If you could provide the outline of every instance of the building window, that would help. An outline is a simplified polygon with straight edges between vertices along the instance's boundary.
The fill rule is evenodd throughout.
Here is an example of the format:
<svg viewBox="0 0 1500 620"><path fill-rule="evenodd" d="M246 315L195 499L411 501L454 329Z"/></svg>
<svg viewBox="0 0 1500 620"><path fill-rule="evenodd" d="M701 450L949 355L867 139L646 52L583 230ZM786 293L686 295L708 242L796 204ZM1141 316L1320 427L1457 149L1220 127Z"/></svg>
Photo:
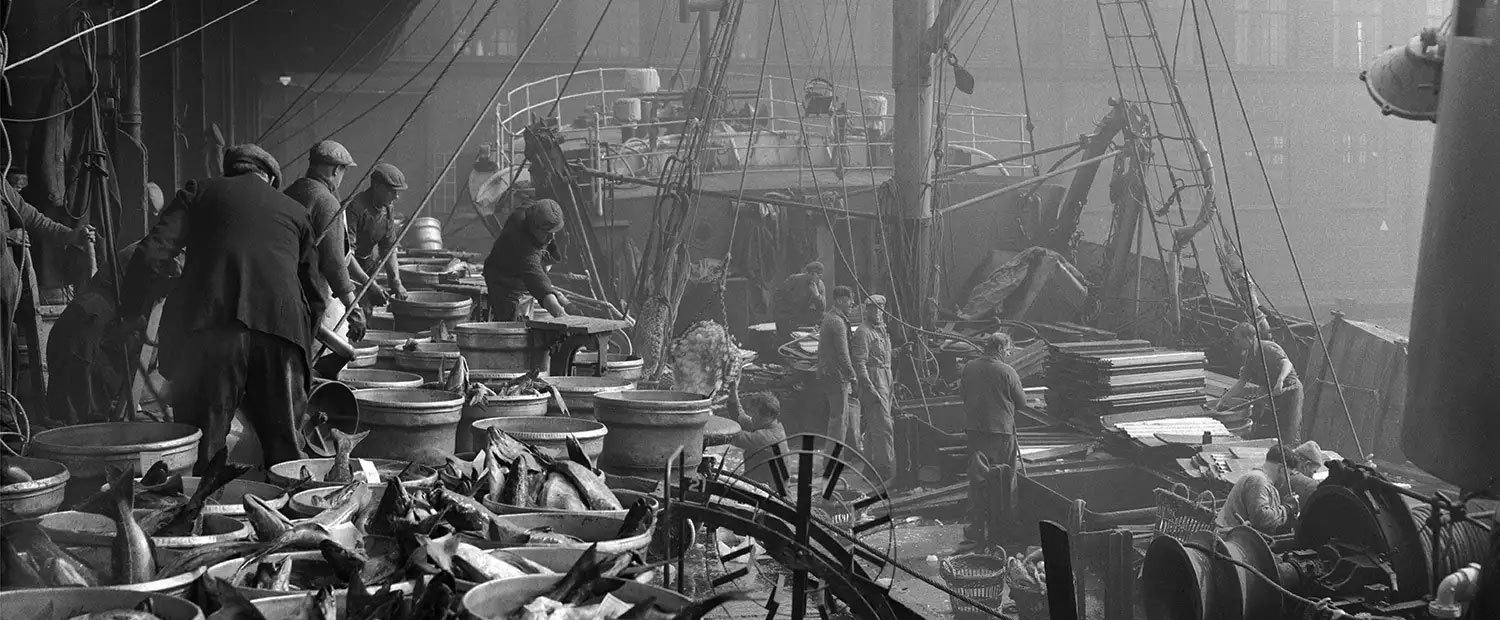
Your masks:
<svg viewBox="0 0 1500 620"><path fill-rule="evenodd" d="M1280 201L1287 196L1289 139L1285 121L1259 121L1254 123L1255 145L1251 144L1248 132L1233 135L1234 144L1245 145L1228 170L1234 191L1234 198L1238 203L1255 206L1271 205L1272 191ZM1233 158L1237 155L1235 151L1228 151L1227 156ZM1263 177L1260 167L1263 161L1265 168ZM1258 160L1256 146L1260 147ZM1269 177L1269 189L1266 181Z"/></svg>
<svg viewBox="0 0 1500 620"><path fill-rule="evenodd" d="M1286 64L1287 35L1289 16L1286 0L1236 0L1235 31L1235 59L1238 64L1252 66L1282 66Z"/></svg>
<svg viewBox="0 0 1500 620"><path fill-rule="evenodd" d="M458 188L456 167L445 176L441 178L434 196L432 213L450 211L456 203L458 198ZM431 176L436 177L442 172L451 154L443 153L432 153L430 163Z"/></svg>
<svg viewBox="0 0 1500 620"><path fill-rule="evenodd" d="M1383 204L1387 201L1381 135L1360 125L1348 125L1335 134L1335 144L1336 164L1342 166L1343 174L1337 175L1343 182L1341 195L1347 196L1349 206L1370 206Z"/></svg>
<svg viewBox="0 0 1500 620"><path fill-rule="evenodd" d="M587 51L588 57L598 59L631 59L640 57L643 52L641 44L641 0L617 0L612 3L587 1L579 4L577 27L579 46L583 44L599 19L602 11L608 6L609 11Z"/></svg>
<svg viewBox="0 0 1500 620"><path fill-rule="evenodd" d="M1382 0L1336 0L1334 41L1336 60L1340 66L1363 67L1367 59L1383 50L1386 46L1381 33L1382 17Z"/></svg>

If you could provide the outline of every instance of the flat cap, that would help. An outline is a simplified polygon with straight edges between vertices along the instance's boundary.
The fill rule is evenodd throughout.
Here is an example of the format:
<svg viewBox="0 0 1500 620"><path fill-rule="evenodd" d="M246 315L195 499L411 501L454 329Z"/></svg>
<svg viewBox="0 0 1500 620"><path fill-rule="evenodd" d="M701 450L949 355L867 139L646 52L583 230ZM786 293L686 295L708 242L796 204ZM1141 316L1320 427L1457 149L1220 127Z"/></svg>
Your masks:
<svg viewBox="0 0 1500 620"><path fill-rule="evenodd" d="M1316 465L1322 467L1326 460L1326 456L1316 441L1308 441L1296 447L1293 451L1297 456L1308 462Z"/></svg>
<svg viewBox="0 0 1500 620"><path fill-rule="evenodd" d="M887 301L885 296L878 294L871 294L866 300L865 304L872 304L880 306L886 305Z"/></svg>
<svg viewBox="0 0 1500 620"><path fill-rule="evenodd" d="M273 156L257 145L253 144L241 144L228 148L224 153L222 165L224 175L229 175L236 164L251 164L269 176L273 187L278 187L282 176L279 164Z"/></svg>
<svg viewBox="0 0 1500 620"><path fill-rule="evenodd" d="M542 199L533 204L527 213L526 220L528 228L535 232L554 233L564 229L564 220L562 210L558 203L550 199Z"/></svg>
<svg viewBox="0 0 1500 620"><path fill-rule="evenodd" d="M387 163L380 163L373 167L371 174L371 180L372 184L379 184L394 190L406 190L408 186L403 173L394 165Z"/></svg>
<svg viewBox="0 0 1500 620"><path fill-rule="evenodd" d="M822 273L825 269L823 264L818 261L813 261L806 264L803 270L808 273Z"/></svg>
<svg viewBox="0 0 1500 620"><path fill-rule="evenodd" d="M340 143L330 140L324 140L313 145L309 152L310 163L321 164L351 166L357 165L348 150Z"/></svg>

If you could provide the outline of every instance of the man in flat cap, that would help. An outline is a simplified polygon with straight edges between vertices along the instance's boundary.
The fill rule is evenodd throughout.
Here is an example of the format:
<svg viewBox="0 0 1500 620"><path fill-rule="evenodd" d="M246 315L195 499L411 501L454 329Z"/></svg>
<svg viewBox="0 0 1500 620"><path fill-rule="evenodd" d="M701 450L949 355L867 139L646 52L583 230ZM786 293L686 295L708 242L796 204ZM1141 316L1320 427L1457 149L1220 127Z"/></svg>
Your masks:
<svg viewBox="0 0 1500 620"><path fill-rule="evenodd" d="M886 481L893 480L895 472L895 456L892 413L893 381L891 366L891 342L884 319L886 299L883 295L870 295L865 302L861 324L855 328L851 342L855 372L859 386L861 417L863 423L865 452L880 479Z"/></svg>
<svg viewBox="0 0 1500 620"><path fill-rule="evenodd" d="M360 302L366 311L375 305L384 305L388 298L404 299L407 293L400 276L398 259L392 254L397 242L393 211L401 192L408 188L404 175L396 166L388 163L380 163L374 166L370 175L371 186L351 197L346 211L349 233L348 245L353 249L353 258L348 270L359 287L375 277L381 259L390 253L390 259L384 263L390 289L389 293L377 284L373 284Z"/></svg>
<svg viewBox="0 0 1500 620"><path fill-rule="evenodd" d="M230 147L223 159L224 176L189 185L178 193L137 248L127 271L120 304L121 319L139 330L149 309L149 281L168 275L177 256L188 249L179 282L165 304L160 332L161 372L171 380L175 420L201 428L198 468L206 467L214 453L224 446L236 409L242 409L261 443L266 466L303 457L295 417L306 401L316 325L325 308L316 269L314 234L307 209L278 191L282 172L274 158L256 145Z"/></svg>
<svg viewBox="0 0 1500 620"><path fill-rule="evenodd" d="M970 524L965 528L963 548L971 548L993 540L1002 533L987 531L987 501L980 473L989 467L1008 465L1014 471L1019 458L1015 429L1016 409L1025 406L1025 393L1019 374L1002 359L1012 343L1007 333L997 332L980 339L980 355L966 363L961 372L959 390L963 400L967 421L966 433L970 455ZM1015 498L1015 487L1011 486L1010 495ZM1016 515L1004 515L1013 522Z"/></svg>
<svg viewBox="0 0 1500 620"><path fill-rule="evenodd" d="M484 275L487 285L492 319L498 321L517 321L522 302L528 294L535 299L554 317L566 316L565 299L553 286L546 271L547 266L558 261L560 257L555 244L555 235L565 226L560 204L548 198L512 210L484 265Z"/></svg>
<svg viewBox="0 0 1500 620"><path fill-rule="evenodd" d="M776 325L779 346L792 340L792 332L796 329L818 324L826 307L823 263L813 261L806 264L802 271L787 277L773 292L773 315Z"/></svg>
<svg viewBox="0 0 1500 620"><path fill-rule="evenodd" d="M324 140L313 145L309 152L309 165L305 175L291 183L285 190L285 194L300 203L308 210L317 248L319 272L323 284L321 288L328 301L322 320L322 325L337 334L357 341L363 338L364 326L363 315L357 309L350 317L345 327L336 329L347 308L356 307L355 290L349 271L346 226L337 192L348 167L356 166L351 154L343 145L331 140Z"/></svg>

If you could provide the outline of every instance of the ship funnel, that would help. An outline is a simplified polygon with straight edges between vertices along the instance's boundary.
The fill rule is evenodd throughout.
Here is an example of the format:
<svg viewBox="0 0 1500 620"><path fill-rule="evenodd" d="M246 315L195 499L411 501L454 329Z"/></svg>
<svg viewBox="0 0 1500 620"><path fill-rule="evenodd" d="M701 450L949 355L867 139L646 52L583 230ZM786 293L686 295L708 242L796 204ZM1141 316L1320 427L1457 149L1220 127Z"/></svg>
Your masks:
<svg viewBox="0 0 1500 620"><path fill-rule="evenodd" d="M1424 218L1411 322L1408 387L1402 429L1402 449L1410 461L1430 473L1467 491L1494 490L1500 487L1500 381L1500 245L1500 211L1495 202L1500 193L1500 105L1500 46L1492 34L1500 27L1500 15L1492 11L1457 12L1450 35L1443 42L1443 73Z"/></svg>
<svg viewBox="0 0 1500 620"><path fill-rule="evenodd" d="M1437 117L1438 99L1438 84L1442 63L1442 48L1438 44L1437 31L1430 29L1413 38L1404 46L1392 47L1377 55L1360 77L1365 82L1370 95L1380 107L1383 113L1411 120L1435 121Z"/></svg>

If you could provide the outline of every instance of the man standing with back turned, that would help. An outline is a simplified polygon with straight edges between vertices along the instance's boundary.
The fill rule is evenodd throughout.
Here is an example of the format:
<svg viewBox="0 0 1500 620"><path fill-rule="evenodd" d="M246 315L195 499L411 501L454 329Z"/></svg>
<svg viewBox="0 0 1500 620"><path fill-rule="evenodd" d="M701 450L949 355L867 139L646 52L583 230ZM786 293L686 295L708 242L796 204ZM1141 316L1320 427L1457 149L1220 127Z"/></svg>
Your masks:
<svg viewBox="0 0 1500 620"><path fill-rule="evenodd" d="M346 308L355 307L354 287L349 274L346 226L337 192L347 169L356 165L351 155L343 145L331 140L324 140L317 143L310 149L308 170L305 176L296 180L285 190L285 194L300 203L308 210L317 248L319 272L324 284L322 292L328 297L328 303L321 323L332 331L353 341L362 340L364 330L363 317L359 311L354 312L345 326L335 329L342 318Z"/></svg>
<svg viewBox="0 0 1500 620"><path fill-rule="evenodd" d="M967 415L967 432L971 464L969 472L970 524L964 530L965 541L963 547L969 548L984 542L986 514L982 479L972 461L982 457L991 466L1009 465L1014 472L1019 456L1015 432L1015 416L1017 408L1025 406L1025 393L1020 377L1002 358L1010 344L1010 337L1003 333L994 333L981 341L981 355L965 364L961 374L960 389Z"/></svg>
<svg viewBox="0 0 1500 620"><path fill-rule="evenodd" d="M295 416L306 401L315 325L325 309L315 269L314 233L306 207L276 191L282 175L275 158L255 144L231 147L223 157L224 176L189 186L178 193L140 244L128 268L120 306L122 321L139 331L149 310L148 281L169 274L175 258L188 248L179 283L166 302L161 323L162 373L173 382L173 411L177 420L202 429L197 468L207 467L211 456L224 447L235 410L241 407L263 446L266 466L302 457Z"/></svg>
<svg viewBox="0 0 1500 620"><path fill-rule="evenodd" d="M1237 383L1228 390L1216 404L1216 408L1221 408L1243 393L1250 383L1265 383L1269 380L1273 420L1257 420L1256 427L1267 426L1277 429L1276 434L1278 441L1286 445L1297 445L1303 436L1302 421L1302 385L1291 361L1280 345L1270 339L1258 340L1257 326L1242 322L1231 331L1236 344L1245 352Z"/></svg>

